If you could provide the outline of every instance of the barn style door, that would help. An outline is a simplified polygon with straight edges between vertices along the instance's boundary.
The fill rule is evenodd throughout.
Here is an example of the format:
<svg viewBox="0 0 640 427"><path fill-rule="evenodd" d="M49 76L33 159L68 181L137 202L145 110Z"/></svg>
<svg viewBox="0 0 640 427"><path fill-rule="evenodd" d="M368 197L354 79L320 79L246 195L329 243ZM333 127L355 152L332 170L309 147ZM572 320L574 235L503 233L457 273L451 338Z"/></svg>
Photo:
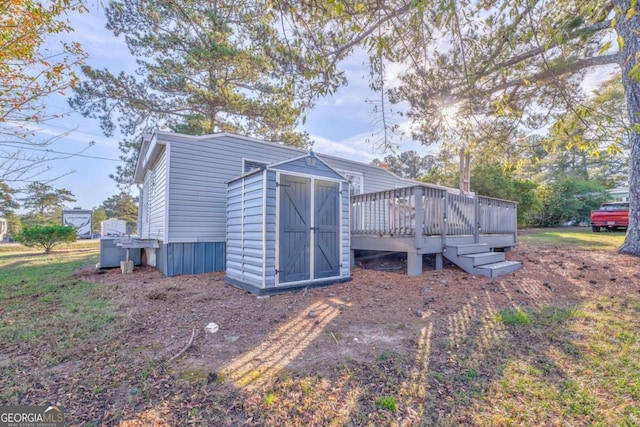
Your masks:
<svg viewBox="0 0 640 427"><path fill-rule="evenodd" d="M279 212L279 264L278 268L279 284L322 278L335 277L339 275L340 253L340 204L339 183L314 179L313 192L310 178L286 175L280 175L279 190L280 207Z"/></svg>
<svg viewBox="0 0 640 427"><path fill-rule="evenodd" d="M311 272L310 266L311 206L310 178L285 175L281 175L279 186L280 190L279 247L279 283L309 280Z"/></svg>
<svg viewBox="0 0 640 427"><path fill-rule="evenodd" d="M314 278L318 278L335 277L339 275L340 253L339 247L340 243L340 210L339 183L319 180L315 180L314 193Z"/></svg>

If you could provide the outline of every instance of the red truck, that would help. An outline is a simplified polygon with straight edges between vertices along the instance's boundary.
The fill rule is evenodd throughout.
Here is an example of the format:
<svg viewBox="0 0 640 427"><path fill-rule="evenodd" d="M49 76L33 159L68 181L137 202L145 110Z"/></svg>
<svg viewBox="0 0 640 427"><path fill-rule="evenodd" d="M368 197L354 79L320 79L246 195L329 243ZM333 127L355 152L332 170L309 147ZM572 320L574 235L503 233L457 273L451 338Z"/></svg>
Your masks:
<svg viewBox="0 0 640 427"><path fill-rule="evenodd" d="M613 202L611 203L603 203L598 210L591 211L590 220L593 232L599 232L603 228L614 230L621 228L627 228L628 224L629 202Z"/></svg>

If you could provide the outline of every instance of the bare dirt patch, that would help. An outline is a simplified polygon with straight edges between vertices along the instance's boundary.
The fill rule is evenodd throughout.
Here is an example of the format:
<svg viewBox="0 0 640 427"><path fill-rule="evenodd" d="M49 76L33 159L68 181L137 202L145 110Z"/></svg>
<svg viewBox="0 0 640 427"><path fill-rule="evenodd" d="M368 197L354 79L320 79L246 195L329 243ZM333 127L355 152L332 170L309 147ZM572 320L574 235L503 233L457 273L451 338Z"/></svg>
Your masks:
<svg viewBox="0 0 640 427"><path fill-rule="evenodd" d="M637 259L609 252L545 249L521 244L516 251L508 254L508 259L523 262L523 268L517 273L493 279L468 275L449 263L440 271L435 271L428 259L425 263L425 273L419 277L405 277L403 261L390 259L372 261L352 270L352 282L261 298L223 283L223 273L166 278L153 268L137 268L132 275L122 275L117 269L101 274L84 275L83 279L114 286L131 325L125 339L129 346L149 358L168 360L186 344L194 328L196 332L193 346L177 364L187 369L198 367L214 372L222 372L240 357L245 365L252 363L247 357L249 353L268 369L318 370L348 360L369 361L389 349L404 355L413 352L419 331L428 323L443 324L436 333L453 340L463 329L502 308L551 304L563 306L600 295L623 295L640 291L640 277ZM205 326L212 322L219 324L219 332L205 333Z"/></svg>

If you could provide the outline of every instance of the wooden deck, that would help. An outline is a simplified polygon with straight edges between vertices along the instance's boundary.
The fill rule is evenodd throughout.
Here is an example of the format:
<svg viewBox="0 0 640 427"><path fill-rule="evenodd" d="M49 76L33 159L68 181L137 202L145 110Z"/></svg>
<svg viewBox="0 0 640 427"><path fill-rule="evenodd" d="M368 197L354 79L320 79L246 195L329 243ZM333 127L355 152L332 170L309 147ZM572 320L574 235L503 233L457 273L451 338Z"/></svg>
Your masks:
<svg viewBox="0 0 640 427"><path fill-rule="evenodd" d="M447 253L447 248L463 245L484 244L490 250L497 248L510 249L515 246L517 237L517 202L479 196L463 196L438 187L430 186L425 184L373 193L351 196L351 249L384 251L407 252L407 271L409 275L418 275L422 272L422 254L436 254L436 268L442 268L442 256Z"/></svg>

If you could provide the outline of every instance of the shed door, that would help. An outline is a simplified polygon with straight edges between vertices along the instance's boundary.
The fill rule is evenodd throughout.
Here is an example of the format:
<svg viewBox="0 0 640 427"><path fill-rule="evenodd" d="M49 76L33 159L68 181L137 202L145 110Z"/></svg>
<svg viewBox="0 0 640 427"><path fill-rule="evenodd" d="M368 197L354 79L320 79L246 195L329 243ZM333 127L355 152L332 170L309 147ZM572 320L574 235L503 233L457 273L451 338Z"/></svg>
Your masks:
<svg viewBox="0 0 640 427"><path fill-rule="evenodd" d="M280 179L279 246L279 282L281 283L310 280L310 268L311 206L310 178L282 175Z"/></svg>
<svg viewBox="0 0 640 427"><path fill-rule="evenodd" d="M314 278L334 277L339 276L340 252L340 202L339 183L319 180L315 180L314 191Z"/></svg>

